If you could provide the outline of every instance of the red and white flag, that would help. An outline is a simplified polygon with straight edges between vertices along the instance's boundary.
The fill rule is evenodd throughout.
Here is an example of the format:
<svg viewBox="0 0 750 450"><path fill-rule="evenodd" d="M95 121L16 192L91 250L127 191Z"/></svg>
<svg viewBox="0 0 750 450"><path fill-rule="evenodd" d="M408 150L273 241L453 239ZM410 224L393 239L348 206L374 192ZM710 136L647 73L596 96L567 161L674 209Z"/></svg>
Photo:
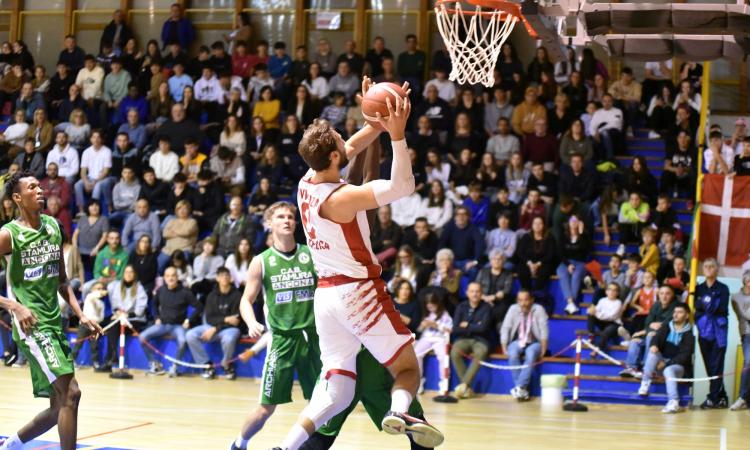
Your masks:
<svg viewBox="0 0 750 450"><path fill-rule="evenodd" d="M750 252L750 176L742 176L728 177L716 174L706 174L703 179L703 187L700 223L699 257L701 260L711 257L716 257L721 265L734 266L741 266L748 259Z"/></svg>

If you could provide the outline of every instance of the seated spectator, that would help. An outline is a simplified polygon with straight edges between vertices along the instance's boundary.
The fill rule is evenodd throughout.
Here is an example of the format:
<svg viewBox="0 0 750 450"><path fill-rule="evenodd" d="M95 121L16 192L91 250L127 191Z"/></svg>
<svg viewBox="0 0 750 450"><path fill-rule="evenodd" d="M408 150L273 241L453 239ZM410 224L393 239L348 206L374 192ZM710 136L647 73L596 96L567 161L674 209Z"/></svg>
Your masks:
<svg viewBox="0 0 750 450"><path fill-rule="evenodd" d="M24 80L24 76L23 69L19 61L16 60L12 63L11 70L6 73L0 81L0 105L4 106L6 102L14 103L19 93Z"/></svg>
<svg viewBox="0 0 750 450"><path fill-rule="evenodd" d="M493 229L487 234L486 241L486 249L489 255L495 250L499 251L507 262L505 264L507 268L512 268L512 263L509 262L515 253L517 242L517 233L510 229L510 218L508 214L503 213L499 217L497 221L498 228Z"/></svg>
<svg viewBox="0 0 750 450"><path fill-rule="evenodd" d="M217 41L211 44L211 55L209 59L208 65L210 65L217 74L226 73L224 72L231 73L232 63L231 56L226 53L224 45L221 41Z"/></svg>
<svg viewBox="0 0 750 450"><path fill-rule="evenodd" d="M589 209L580 202L566 194L561 194L557 205L555 205L552 211L551 226L551 232L557 241L563 237L565 225L572 216L575 216L584 222L586 229L592 229L590 218Z"/></svg>
<svg viewBox="0 0 750 450"><path fill-rule="evenodd" d="M482 300L491 306L491 315L493 327L497 327L503 320L512 303L511 292L513 285L513 273L504 269L506 258L499 250L490 250L489 255L490 263L479 271L475 281L480 284L482 292Z"/></svg>
<svg viewBox="0 0 750 450"><path fill-rule="evenodd" d="M156 178L154 169L150 167L145 167L143 174L143 183L141 183L141 187L139 195L139 199L143 199L147 200L153 211L162 217L167 213L167 198L170 191L168 184Z"/></svg>
<svg viewBox="0 0 750 450"><path fill-rule="evenodd" d="M724 144L723 137L720 131L712 131L709 135L709 145L703 155L705 171L710 174L722 174L727 175L732 173L734 158L734 152L731 147Z"/></svg>
<svg viewBox="0 0 750 450"><path fill-rule="evenodd" d="M647 163L645 158L641 156L635 156L633 160L632 164L625 174L625 183L624 188L629 193L639 193L644 201L646 201L651 205L653 205L657 196L657 181L648 168Z"/></svg>
<svg viewBox="0 0 750 450"><path fill-rule="evenodd" d="M484 239L479 229L470 223L469 210L464 206L460 206L455 209L454 220L444 227L440 236L439 247L450 249L455 257L457 267L470 276L474 276L476 271L475 268L483 257L484 251Z"/></svg>
<svg viewBox="0 0 750 450"><path fill-rule="evenodd" d="M633 323L631 338L628 345L628 352L626 362L626 368L619 373L620 377L635 377L639 376L639 370L641 363L648 353L651 347L651 341L660 328L666 324L672 317L675 306L680 302L675 299L674 291L668 286L663 286L658 288L657 299L650 308L638 317L643 317L642 323Z"/></svg>
<svg viewBox="0 0 750 450"><path fill-rule="evenodd" d="M22 84L19 95L15 102L13 109L16 111L21 110L25 111L25 116L24 120L28 122L32 122L34 113L38 109L44 109L45 105L44 98L42 94L35 92L32 83L27 81Z"/></svg>
<svg viewBox="0 0 750 450"><path fill-rule="evenodd" d="M461 193L465 194L468 189L468 185L474 180L476 172L476 167L472 160L472 151L468 148L463 148L458 154L458 159L452 158L451 154L448 155L448 159L453 161L453 167L451 170L449 179L451 188L454 194L458 197Z"/></svg>
<svg viewBox="0 0 750 450"><path fill-rule="evenodd" d="M651 228L646 228L641 231L642 239L642 244L639 248L639 253L641 257L641 268L655 276L660 264L660 259L659 250L655 242L657 234L657 231Z"/></svg>
<svg viewBox="0 0 750 450"><path fill-rule="evenodd" d="M24 143L24 151L18 154L13 162L14 164L18 165L20 171L31 173L35 178L39 179L43 178L45 171L45 159L42 152L35 149L35 142L33 138L27 138Z"/></svg>
<svg viewBox="0 0 750 450"><path fill-rule="evenodd" d="M188 254L192 253L198 239L198 228L197 221L191 216L192 208L190 204L187 200L180 200L175 207L175 217L168 221L164 227L162 233L164 240L164 246L161 254L158 255L159 272L161 272L168 266L170 256L175 250L180 250Z"/></svg>
<svg viewBox="0 0 750 450"><path fill-rule="evenodd" d="M146 312L148 305L148 295L138 277L133 265L129 263L124 269L122 279L110 283L107 288L108 297L112 310L112 320L116 320L122 317L126 318L137 332L145 329L147 317ZM107 350L104 363L100 368L95 362L95 371L100 372L110 372L112 367L116 365L118 354L118 338L120 331L119 327L114 326L107 331ZM126 333L131 332L126 329Z"/></svg>
<svg viewBox="0 0 750 450"><path fill-rule="evenodd" d="M86 194L90 193L92 198L97 201L106 201L108 213L113 209L112 190L113 178L109 175L112 165L112 157L111 150L103 144L103 138L101 130L94 130L91 136L91 146L86 149L83 153L80 166L81 169L80 178L74 185L76 204L79 210L79 215L83 215Z"/></svg>
<svg viewBox="0 0 750 450"><path fill-rule="evenodd" d="M153 375L160 375L165 373L161 362L157 360L155 354L147 344L152 339L168 335L174 337L177 342L176 358L181 359L184 353L186 342L186 332L190 327L192 323L197 323L203 311L203 306L195 297L191 291L180 285L177 275L177 270L173 267L168 267L164 274L164 284L156 293L154 300L156 306L155 317L155 323L146 329L140 334L139 339L142 348L150 364L150 368L147 373ZM169 372L170 378L178 375L177 364L173 364ZM187 312L189 306L195 308L189 318Z"/></svg>
<svg viewBox="0 0 750 450"><path fill-rule="evenodd" d="M500 86L495 85L492 89L492 100L487 102L484 108L484 128L487 135L491 135L500 129L500 119L504 117L507 121L508 130L510 130L510 121L513 111L513 106L510 102L506 90ZM514 150L515 151L520 151L520 147ZM512 153L512 151L507 154ZM489 152L489 144L488 149Z"/></svg>
<svg viewBox="0 0 750 450"><path fill-rule="evenodd" d="M501 117L497 122L497 127L488 141L486 147L486 152L492 154L501 167L508 163L513 153L520 153L521 149L519 138L512 134L509 119L505 117Z"/></svg>
<svg viewBox="0 0 750 450"><path fill-rule="evenodd" d="M505 169L505 185L509 194L509 201L510 201L516 204L520 203L526 195L529 176L529 171L524 163L524 160L521 154L517 153L513 153L508 164Z"/></svg>
<svg viewBox="0 0 750 450"><path fill-rule="evenodd" d="M351 69L347 61L339 61L337 69L337 73L329 80L328 85L331 92L339 92L343 94L345 98L350 98L360 90L361 84L359 78L356 74L351 72Z"/></svg>
<svg viewBox="0 0 750 450"><path fill-rule="evenodd" d="M109 217L110 222L114 226L118 228L125 219L134 212L136 201L139 197L140 189L140 185L133 169L126 165L122 170L122 176L119 182L113 187L113 210ZM128 246L124 242L123 245Z"/></svg>
<svg viewBox="0 0 750 450"><path fill-rule="evenodd" d="M482 301L481 294L481 286L477 282L472 282L467 286L466 294L468 299L460 304L455 310L452 332L452 336L454 340L451 350L451 362L459 378L459 383L456 387L454 392L457 397L464 399L470 398L473 394L472 384L480 366L480 361L485 360L489 353L491 342L491 308L487 303ZM464 359L470 355L472 359L471 364L467 370Z"/></svg>
<svg viewBox="0 0 750 450"><path fill-rule="evenodd" d="M157 213L150 210L148 199L142 198L134 201L134 213L128 216L125 221L122 233L122 243L129 253L133 251L142 236L148 236L153 247L159 248L161 243L161 231Z"/></svg>
<svg viewBox="0 0 750 450"><path fill-rule="evenodd" d="M173 72L172 76L167 80L170 95L174 100L176 102L181 102L183 99L184 88L188 86L193 86L193 80L189 75L185 73L184 63L176 62L172 68Z"/></svg>
<svg viewBox="0 0 750 450"><path fill-rule="evenodd" d="M632 333L636 330L643 329L644 325L645 319L652 307L656 303L657 297L658 285L655 275L648 271L644 271L641 285L625 303L623 313L624 317L623 319L626 332ZM626 333L619 329L626 341L628 340ZM633 315L627 318L629 311L633 309Z"/></svg>
<svg viewBox="0 0 750 450"><path fill-rule="evenodd" d="M639 254L635 253L625 256L624 261L627 267L625 274L625 282L624 289L620 291L620 296L624 299L629 301L630 296L638 290L643 284L643 276L645 272L641 267L641 258Z"/></svg>
<svg viewBox="0 0 750 450"><path fill-rule="evenodd" d="M234 252L227 256L225 263L225 267L229 270L230 278L235 287L239 289L244 289L245 284L247 277L247 272L251 261L253 257L252 250L252 243L247 239L241 239Z"/></svg>
<svg viewBox="0 0 750 450"><path fill-rule="evenodd" d="M451 165L443 160L442 156L437 149L430 149L427 153L427 158L425 166L427 177L427 182L431 183L434 181L438 181L442 184L444 188L448 188L451 177Z"/></svg>
<svg viewBox="0 0 750 450"><path fill-rule="evenodd" d="M71 145L80 152L82 150L89 144L92 131L90 124L87 123L86 115L82 109L74 109L71 113L69 118L71 122L59 124L57 128L64 126L63 130L66 134Z"/></svg>
<svg viewBox="0 0 750 450"><path fill-rule="evenodd" d="M526 200L521 207L521 215L518 230L530 231L534 218L539 217L544 220L546 219L547 209L540 193L537 189L530 189Z"/></svg>
<svg viewBox="0 0 750 450"><path fill-rule="evenodd" d="M435 354L440 370L440 375L449 370L445 360L447 356L447 345L450 341L450 336L453 326L453 321L446 309L442 298L434 293L428 293L424 299L424 306L423 317L417 329L420 337L414 342L414 350L419 364L421 379L420 390L423 390L424 380L424 358L431 350Z"/></svg>
<svg viewBox="0 0 750 450"><path fill-rule="evenodd" d="M153 247L151 237L147 234L142 234L131 252L128 259L128 264L132 266L135 271L137 278L149 297L153 294L156 282L156 278L158 273L157 256Z"/></svg>
<svg viewBox="0 0 750 450"><path fill-rule="evenodd" d="M438 131L448 130L451 126L452 115L452 111L449 103L441 98L440 98L437 87L429 83L425 88L425 98L415 107L413 117L420 117L425 116L430 120L432 129Z"/></svg>
<svg viewBox="0 0 750 450"><path fill-rule="evenodd" d="M116 124L124 123L125 117L119 115L119 108L121 101L128 95L128 87L131 81L131 76L123 67L122 62L117 56L111 60L111 72L105 76L103 91L103 99L110 111L118 113L113 118L113 122Z"/></svg>
<svg viewBox="0 0 750 450"><path fill-rule="evenodd" d="M247 144L245 134L237 116L229 115L226 119L224 128L219 136L219 145L227 147L234 151L236 155L241 157L246 153Z"/></svg>
<svg viewBox="0 0 750 450"><path fill-rule="evenodd" d="M418 191L420 186L417 186L417 191L390 204L392 211L392 219L400 226L404 228L412 226L415 220L423 214L422 208L423 200Z"/></svg>
<svg viewBox="0 0 750 450"><path fill-rule="evenodd" d="M574 154L570 156L570 165L563 165L560 169L559 188L559 193L567 195L571 197L585 205L590 204L594 199L597 191L596 174L584 166L584 161L582 155L578 154Z"/></svg>
<svg viewBox="0 0 750 450"><path fill-rule="evenodd" d="M195 185L197 183L199 174L205 167L207 158L205 154L199 152L199 147L198 143L188 139L185 144L185 154L179 158L179 163L181 167L181 171L187 178L188 183Z"/></svg>
<svg viewBox="0 0 750 450"><path fill-rule="evenodd" d="M481 184L474 182L469 185L469 196L464 199L463 204L470 212L470 220L471 224L477 227L481 230L484 230L488 220L489 199L482 195L482 188Z"/></svg>
<svg viewBox="0 0 750 450"><path fill-rule="evenodd" d="M3 149L7 156L2 159L12 161L18 153L22 151L23 144L26 137L29 125L25 120L25 112L22 110L16 110L11 124L0 135L0 148Z"/></svg>
<svg viewBox="0 0 750 450"><path fill-rule="evenodd" d="M203 344L220 340L223 355L221 363L226 378L232 380L236 377L234 366L230 361L233 357L236 345L241 333L239 328L241 321L239 313L241 293L233 284L228 268L220 267L216 274L217 286L207 297L205 306L206 324L200 325L188 331L186 335L186 340L194 359L197 364L206 364L211 362ZM202 377L208 379L215 378L215 370L212 366L204 370Z"/></svg>
<svg viewBox="0 0 750 450"><path fill-rule="evenodd" d="M45 154L52 148L54 141L54 130L52 124L47 119L47 114L45 108L37 108L33 113L33 120L27 132L27 138L33 139L35 150Z"/></svg>
<svg viewBox="0 0 750 450"><path fill-rule="evenodd" d="M44 191L45 197L48 198L52 196L55 196L60 199L61 205L67 210L69 207L72 198L70 185L63 178L58 175L58 167L56 163L53 162L49 164L48 163L46 171L47 177L40 181L40 185ZM72 236L69 233L68 236Z"/></svg>
<svg viewBox="0 0 750 450"><path fill-rule="evenodd" d="M248 207L248 212L262 218L262 216L267 207L278 201L278 196L276 193L274 188L267 177L263 177L259 179L256 191L251 195Z"/></svg>
<svg viewBox="0 0 750 450"><path fill-rule="evenodd" d="M224 191L234 195L241 195L245 190L246 179L245 178L245 166L243 165L242 158L238 157L234 151L227 147L220 146L215 155L211 156L210 161L210 170L215 173L219 174L219 180Z"/></svg>
<svg viewBox="0 0 750 450"><path fill-rule="evenodd" d="M586 230L583 222L574 215L569 219L565 235L558 244L558 254L560 261L556 271L559 280L559 284L566 302L565 311L569 314L575 314L579 309L577 304L582 282L587 270L586 263L589 259L593 247L590 233Z"/></svg>
<svg viewBox="0 0 750 450"><path fill-rule="evenodd" d="M47 206L44 213L56 219L61 226L65 236L71 236L72 221L68 207L63 205L59 197L53 195L47 197L46 200Z"/></svg>
<svg viewBox="0 0 750 450"><path fill-rule="evenodd" d="M584 164L590 163L594 155L592 140L586 135L583 122L579 119L574 119L571 124L570 127L562 137L560 145L560 160L562 164L571 165L571 159L574 154L578 154L582 157Z"/></svg>
<svg viewBox="0 0 750 450"><path fill-rule="evenodd" d="M186 200L192 206L195 202L197 195L197 190L187 183L187 178L181 173L177 173L174 178L172 184L172 188L168 192L166 202L166 212L167 216L161 225L164 226L167 220L171 218L175 213L177 203L182 200Z"/></svg>
<svg viewBox="0 0 750 450"><path fill-rule="evenodd" d="M595 112L599 109L599 104L593 101L589 101L586 105L585 111L580 117L580 118L584 125L584 131L586 136L593 139L593 131L595 131L591 129L591 121Z"/></svg>
<svg viewBox="0 0 750 450"><path fill-rule="evenodd" d="M548 349L548 338L549 334L548 317L543 307L534 303L534 299L530 292L523 290L517 294L516 304L510 306L501 326L498 326L503 351L508 357L508 364L512 366L527 365L522 369L513 369L512 374L514 386L511 390L511 394L517 401L528 401L530 397L530 383L534 368L533 364L542 359Z"/></svg>
<svg viewBox="0 0 750 450"><path fill-rule="evenodd" d="M614 98L609 94L605 94L602 99L602 108L598 109L592 115L589 126L589 133L600 148L598 159L614 160L615 155L619 152L624 143L622 139L623 120L624 120L622 111L618 108L614 107Z"/></svg>
<svg viewBox="0 0 750 450"><path fill-rule="evenodd" d="M518 243L514 260L521 287L533 293L542 291L546 291L550 276L554 273L556 260L555 239L549 235L543 218L537 217L533 219L530 232L522 237Z"/></svg>
<svg viewBox="0 0 750 450"><path fill-rule="evenodd" d="M650 130L648 137L652 139L658 139L667 136L675 118L675 110L671 107L674 99L671 88L664 84L656 94L651 97L648 104L648 108L646 112L647 118L646 124Z"/></svg>
<svg viewBox="0 0 750 450"><path fill-rule="evenodd" d="M425 85L425 91L423 94L425 98L428 97L427 89L434 86L437 90L439 97L446 102L450 104L455 104L457 95L456 85L448 79L448 73L442 70L435 70L434 73L435 77L427 82Z"/></svg>
<svg viewBox="0 0 750 450"><path fill-rule="evenodd" d="M620 187L615 184L610 184L605 187L600 195L594 202L591 207L591 211L594 217L593 225L597 227L601 226L603 234L603 242L608 248L612 241L612 231L618 219L619 211L619 207L618 203L622 203L624 195Z"/></svg>
<svg viewBox="0 0 750 450"><path fill-rule="evenodd" d="M326 120L331 123L333 127L339 130L343 129L346 119L347 107L345 103L346 98L341 92L333 92L331 96L333 103L323 108L320 118Z"/></svg>
<svg viewBox="0 0 750 450"><path fill-rule="evenodd" d="M73 233L71 241L77 248L82 257L85 269L91 269L94 261L91 259L96 257L100 249L104 246L107 241L107 233L109 229L109 220L101 215L101 208L99 203L93 201L88 204L88 214L79 218L77 222L77 228Z"/></svg>
<svg viewBox="0 0 750 450"><path fill-rule="evenodd" d="M406 281L410 282L414 291L416 292L419 272L419 266L414 254L414 251L407 245L401 245L396 256L393 273L393 278L388 282L387 286L389 291L394 294L398 294L397 288L401 281Z"/></svg>
<svg viewBox="0 0 750 450"><path fill-rule="evenodd" d="M82 295L85 297L95 282L101 282L107 285L111 282L122 278L123 272L127 263L128 255L120 244L120 233L116 230L110 229L106 234L106 241L107 245L97 252L93 270L93 278L85 283L82 289Z"/></svg>
<svg viewBox="0 0 750 450"><path fill-rule="evenodd" d="M417 332L421 319L422 312L419 304L415 299L415 291L411 284L408 280L400 279L395 285L393 300L395 308L398 312L402 323L413 333Z"/></svg>
<svg viewBox="0 0 750 450"><path fill-rule="evenodd" d="M69 145L67 134L59 130L56 134L56 144L47 155L46 162L47 169L51 165L56 166L55 174L65 179L68 185L72 185L77 178L79 171L79 156L77 151Z"/></svg>
<svg viewBox="0 0 750 450"><path fill-rule="evenodd" d="M650 220L653 229L660 230L663 234L664 230L669 230L673 235L682 233L680 224L676 212L672 209L671 200L669 196L665 194L660 194L657 198L657 203L655 208L651 215Z"/></svg>
<svg viewBox="0 0 750 450"><path fill-rule="evenodd" d="M256 225L254 221L244 213L242 198L238 196L235 196L230 199L229 206L229 211L221 216L214 226L212 236L215 241L218 255L227 256L234 251L239 243L243 239L247 239L251 242L255 242L256 229Z"/></svg>
<svg viewBox="0 0 750 450"><path fill-rule="evenodd" d="M538 91L533 87L527 87L524 94L524 101L516 106L513 111L511 122L514 133L519 136L529 135L535 132L536 124L537 120L543 120L546 125L547 113L547 109L538 100Z"/></svg>
<svg viewBox="0 0 750 450"><path fill-rule="evenodd" d="M471 129L476 131L483 130L483 115L484 111L479 98L475 97L475 92L471 89L466 87L460 90L460 94L457 99L456 110L456 115L465 114L468 118Z"/></svg>
<svg viewBox="0 0 750 450"><path fill-rule="evenodd" d="M671 267L665 267L664 271L658 275L662 283L671 287L672 287L675 292L675 296L685 302L687 288L689 284L690 275L686 269L687 264L684 256L676 256L672 262Z"/></svg>
<svg viewBox="0 0 750 450"><path fill-rule="evenodd" d="M683 130L678 133L676 137L676 146L667 146L664 165L664 171L661 178L661 192L674 197L683 196L690 198L694 197L695 181L695 152L694 148L691 144L691 137L689 133Z"/></svg>
<svg viewBox="0 0 750 450"><path fill-rule="evenodd" d="M609 341L618 334L618 330L622 324L621 318L623 302L620 299L620 287L615 283L609 283L606 289L606 296L600 299L596 304L589 307L587 313L587 328L589 332L594 338L592 341L602 352L607 352ZM597 357L597 352L592 349L591 358Z"/></svg>
<svg viewBox="0 0 750 450"><path fill-rule="evenodd" d="M144 124L149 122L151 112L149 102L142 95L137 83L131 82L128 87L128 95L121 100L118 108L119 116L126 120L132 126L136 123ZM137 120L129 118L129 112L132 110L136 111L137 115ZM159 125L164 121L158 121ZM157 121L155 117L153 121Z"/></svg>
<svg viewBox="0 0 750 450"><path fill-rule="evenodd" d="M563 87L562 91L569 99L572 113L577 116L585 111L588 98L588 88L584 82L581 72L577 70L573 70L570 74L567 85Z"/></svg>
<svg viewBox="0 0 750 450"><path fill-rule="evenodd" d="M152 125L151 128L156 127L168 120L172 105L173 107L174 102L169 93L168 85L166 81L161 81L156 89L156 94L151 97L149 101L149 121Z"/></svg>
<svg viewBox="0 0 750 450"><path fill-rule="evenodd" d="M542 86L543 89L549 89L549 95L554 97L554 104L552 108L548 110L549 129L549 133L557 139L561 139L563 135L570 130L574 117L570 110L570 102L567 96L563 93L557 93L558 87L555 83L551 81ZM581 136L584 136L583 130L581 130ZM545 74L545 77L549 75Z"/></svg>
<svg viewBox="0 0 750 450"><path fill-rule="evenodd" d="M435 180L430 183L430 190L425 199L423 199L421 207L421 215L425 217L430 225L436 230L440 230L450 221L453 214L453 202L446 197L443 184L439 180Z"/></svg>
<svg viewBox="0 0 750 450"><path fill-rule="evenodd" d="M422 264L430 264L434 263L435 257L438 250L438 237L431 228L427 219L423 217L418 217L414 222L414 226L412 230L407 230L404 237L404 244L409 246L413 250L415 255L419 258Z"/></svg>
<svg viewBox="0 0 750 450"><path fill-rule="evenodd" d="M186 115L186 110L183 104L178 103L172 106L171 114L171 118L162 124L157 130L154 137L154 142L158 143L159 139L163 136L170 138L171 147L179 154L183 154L185 143L189 138L197 142L201 142L203 137L201 130L197 123Z"/></svg>
<svg viewBox="0 0 750 450"><path fill-rule="evenodd" d="M681 106L687 106L696 114L700 114L702 100L699 92L695 91L689 80L682 80L679 85L679 88L676 94L672 107L674 111Z"/></svg>
<svg viewBox="0 0 750 450"><path fill-rule="evenodd" d="M449 310L454 310L458 302L459 291L462 274L461 270L455 268L454 263L455 258L453 252L448 248L442 248L436 253L435 260L435 269L431 274L429 280L429 286L444 288L448 295L450 303L446 305Z"/></svg>
<svg viewBox="0 0 750 450"><path fill-rule="evenodd" d="M377 214L377 220L373 223L370 238L373 251L376 255L380 264L389 264L393 260L397 253L397 249L400 247L403 236L403 232L400 226L392 221L390 205L386 205L379 208Z"/></svg>
<svg viewBox="0 0 750 450"><path fill-rule="evenodd" d="M621 71L621 78L610 85L608 92L625 112L625 124L627 128L627 136L633 137L633 128L637 118L641 101L642 89L640 83L634 79L633 72L629 67L624 67Z"/></svg>
<svg viewBox="0 0 750 450"><path fill-rule="evenodd" d="M638 238L642 231L648 224L648 220L650 215L648 203L642 201L640 194L634 192L629 195L629 200L623 203L620 209L618 218L621 244L616 253L624 254L626 244L631 244L637 242Z"/></svg>
<svg viewBox="0 0 750 450"><path fill-rule="evenodd" d="M542 163L546 171L554 171L559 164L560 154L558 147L558 142L554 135L548 133L546 119L542 118L538 118L534 120L533 128L533 132L525 135L523 141L521 153L524 161L532 163Z"/></svg>
<svg viewBox="0 0 750 450"><path fill-rule="evenodd" d="M277 130L280 126L280 118L281 104L279 100L275 97L272 86L263 86L260 90L258 101L254 105L252 113L252 117L260 117L263 121L265 128L271 130Z"/></svg>
<svg viewBox="0 0 750 450"><path fill-rule="evenodd" d="M213 289L216 283L217 270L224 265L225 257L216 254L216 240L210 237L203 240L200 248L203 250L193 259L193 277L191 289L196 296L203 302L205 298ZM193 249L194 245L189 247Z"/></svg>
<svg viewBox="0 0 750 450"><path fill-rule="evenodd" d="M718 376L711 380L708 394L706 399L701 405L701 409L719 409L728 407L728 397L724 385L723 375L727 347L728 325L729 293L728 287L717 279L718 273L718 262L712 258L704 260L702 265L704 281L696 286L694 297L697 301L695 303L695 322L699 337L698 341L706 371L708 377Z"/></svg>
<svg viewBox="0 0 750 450"><path fill-rule="evenodd" d="M197 194L194 200L193 207L193 215L198 222L201 231L210 231L216 223L225 210L224 197L221 188L215 180L212 171L203 169L199 172L197 181L198 187Z"/></svg>
<svg viewBox="0 0 750 450"><path fill-rule="evenodd" d="M115 140L115 145L112 151L112 165L111 176L118 178L121 176L124 167L130 167L136 174L141 172L141 156L138 151L131 143L127 134L128 133L119 133Z"/></svg>
<svg viewBox="0 0 750 450"><path fill-rule="evenodd" d="M736 175L743 176L750 175L750 137L745 137L741 145L741 149L735 157L733 165L733 169Z"/></svg>
<svg viewBox="0 0 750 450"><path fill-rule="evenodd" d="M668 402L662 412L667 413L675 413L680 412L678 382L672 379L691 375L692 363L695 344L695 339L692 326L689 321L690 315L690 309L688 305L681 303L675 306L671 321L665 323L656 333L652 339L648 354L644 365L643 378L638 393L642 396L647 396L650 389L651 382L656 372L660 367L663 374L666 379Z"/></svg>
<svg viewBox="0 0 750 450"><path fill-rule="evenodd" d="M155 176L159 179L167 183L171 182L176 174L180 172L179 159L176 153L171 150L170 138L163 136L158 139L158 151L152 154L149 159L149 166L154 169Z"/></svg>
<svg viewBox="0 0 750 450"><path fill-rule="evenodd" d="M280 186L283 173L283 162L276 147L272 145L267 145L263 150L257 164L256 168L255 181L260 182L263 178L267 179L270 188L275 189Z"/></svg>
<svg viewBox="0 0 750 450"><path fill-rule="evenodd" d="M742 340L743 358L744 362L743 373L741 379L739 396L729 409L732 411L736 411L748 408L748 404L750 401L750 374L750 328L750 288L750 272L745 271L742 276L742 286L738 292L732 295L732 306L737 316L739 327L739 333Z"/></svg>

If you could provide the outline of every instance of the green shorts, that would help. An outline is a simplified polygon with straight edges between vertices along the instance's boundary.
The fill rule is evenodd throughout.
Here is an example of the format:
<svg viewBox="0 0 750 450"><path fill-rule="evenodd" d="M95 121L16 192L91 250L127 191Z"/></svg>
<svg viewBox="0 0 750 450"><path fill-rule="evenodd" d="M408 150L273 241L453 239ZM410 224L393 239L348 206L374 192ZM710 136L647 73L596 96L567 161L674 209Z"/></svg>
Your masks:
<svg viewBox="0 0 750 450"><path fill-rule="evenodd" d="M296 369L297 374L305 399L310 399L322 367L317 331L313 328L302 331L279 332L271 331L271 342L267 352L261 382L260 403L264 405L276 405L292 402L291 393Z"/></svg>
<svg viewBox="0 0 750 450"><path fill-rule="evenodd" d="M71 349L67 339L62 330L35 330L24 339L17 339L18 346L28 361L31 373L34 396L49 398L53 391L52 384L61 376L74 373L74 363L71 353Z"/></svg>
<svg viewBox="0 0 750 450"><path fill-rule="evenodd" d="M381 365L368 350L362 349L357 356L357 379L354 399L347 408L317 430L317 433L329 436L334 436L338 435L349 414L353 411L357 404L361 400L366 411L378 429L382 430L381 425L382 419L391 408L391 389L393 385L393 378L386 368ZM408 413L415 418L423 415L423 409L416 397L410 406Z"/></svg>

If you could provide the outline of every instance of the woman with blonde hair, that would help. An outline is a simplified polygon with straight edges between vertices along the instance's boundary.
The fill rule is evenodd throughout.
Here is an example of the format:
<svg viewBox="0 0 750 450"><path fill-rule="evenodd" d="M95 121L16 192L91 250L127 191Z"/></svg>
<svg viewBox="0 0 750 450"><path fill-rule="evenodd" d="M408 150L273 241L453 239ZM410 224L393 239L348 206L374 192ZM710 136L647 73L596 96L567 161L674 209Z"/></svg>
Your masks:
<svg viewBox="0 0 750 450"><path fill-rule="evenodd" d="M76 108L70 114L68 124L65 126L64 131L68 137L68 143L73 147L81 151L89 146L89 142L91 133L91 127L87 122L87 118L83 110Z"/></svg>

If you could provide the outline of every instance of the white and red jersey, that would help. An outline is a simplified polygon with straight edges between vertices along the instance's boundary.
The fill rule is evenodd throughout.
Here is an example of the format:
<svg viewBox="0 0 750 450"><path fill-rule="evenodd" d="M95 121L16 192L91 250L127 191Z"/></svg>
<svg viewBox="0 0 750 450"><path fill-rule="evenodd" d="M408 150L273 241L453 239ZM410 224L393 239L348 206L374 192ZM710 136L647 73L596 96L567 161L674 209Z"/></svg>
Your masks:
<svg viewBox="0 0 750 450"><path fill-rule="evenodd" d="M311 179L315 173L311 168L299 182L297 197L304 230L316 270L322 284L341 284L353 281L352 279L372 279L380 276L382 270L371 247L369 225L365 211L359 211L351 222L342 224L320 217L320 207L333 192L346 184L344 180L334 183L314 183Z"/></svg>

